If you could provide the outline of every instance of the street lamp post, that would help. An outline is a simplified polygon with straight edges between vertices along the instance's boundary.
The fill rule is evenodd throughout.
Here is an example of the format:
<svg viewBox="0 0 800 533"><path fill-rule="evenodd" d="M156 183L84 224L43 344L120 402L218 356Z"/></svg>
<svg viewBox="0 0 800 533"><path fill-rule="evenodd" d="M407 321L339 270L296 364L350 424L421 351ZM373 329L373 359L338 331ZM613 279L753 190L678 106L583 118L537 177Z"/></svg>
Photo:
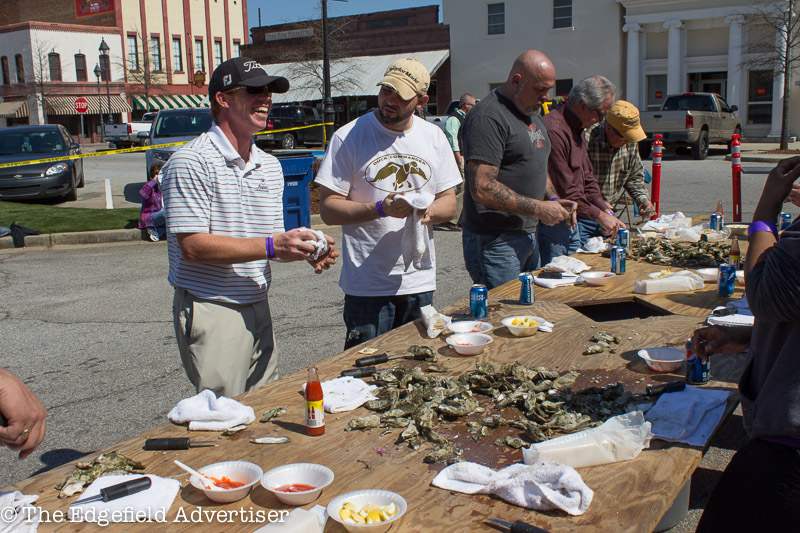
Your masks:
<svg viewBox="0 0 800 533"><path fill-rule="evenodd" d="M105 142L104 129L104 123L102 107L102 101L100 83L101 70L98 63L93 70L97 80L98 96L99 112L101 124L101 142Z"/></svg>
<svg viewBox="0 0 800 533"><path fill-rule="evenodd" d="M330 63L328 40L327 0L321 0L322 20L323 46L323 82L324 86L323 103L323 119L326 124L325 129L325 145L326 149L333 133L334 109L331 94ZM336 0L345 2L348 0Z"/></svg>
<svg viewBox="0 0 800 533"><path fill-rule="evenodd" d="M109 119L109 124L114 124L114 119L111 111L110 98L109 78L110 78L109 46L105 43L104 38L101 38L101 44L99 48L101 56L100 61L103 65L106 76L107 100Z"/></svg>

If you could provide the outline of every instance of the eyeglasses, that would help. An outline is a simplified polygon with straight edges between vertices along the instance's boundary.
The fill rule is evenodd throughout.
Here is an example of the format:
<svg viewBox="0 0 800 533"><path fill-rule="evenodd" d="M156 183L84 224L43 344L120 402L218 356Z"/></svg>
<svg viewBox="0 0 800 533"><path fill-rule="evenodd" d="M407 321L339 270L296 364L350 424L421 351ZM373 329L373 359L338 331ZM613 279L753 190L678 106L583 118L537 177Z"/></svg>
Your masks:
<svg viewBox="0 0 800 533"><path fill-rule="evenodd" d="M266 86L252 87L238 86L228 91L231 92L241 89L245 89L249 95L264 95L271 96L272 92L268 85Z"/></svg>

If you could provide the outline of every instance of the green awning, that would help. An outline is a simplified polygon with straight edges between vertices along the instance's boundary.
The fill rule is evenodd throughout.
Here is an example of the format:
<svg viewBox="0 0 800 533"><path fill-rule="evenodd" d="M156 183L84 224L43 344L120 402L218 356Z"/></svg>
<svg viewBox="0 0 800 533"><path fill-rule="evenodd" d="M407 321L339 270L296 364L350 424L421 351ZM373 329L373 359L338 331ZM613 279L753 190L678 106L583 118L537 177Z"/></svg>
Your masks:
<svg viewBox="0 0 800 533"><path fill-rule="evenodd" d="M163 109L174 109L200 107L210 107L207 96L205 95L152 95L147 98L143 96L131 96L132 105L133 109L148 111L157 111Z"/></svg>

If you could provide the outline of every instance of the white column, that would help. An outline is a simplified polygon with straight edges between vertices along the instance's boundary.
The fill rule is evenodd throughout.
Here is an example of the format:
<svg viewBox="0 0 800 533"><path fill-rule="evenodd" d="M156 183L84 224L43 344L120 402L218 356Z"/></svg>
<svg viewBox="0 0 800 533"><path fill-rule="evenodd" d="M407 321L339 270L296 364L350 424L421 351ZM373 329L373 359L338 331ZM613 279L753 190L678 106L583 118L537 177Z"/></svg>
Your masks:
<svg viewBox="0 0 800 533"><path fill-rule="evenodd" d="M744 116L744 109L745 103L743 91L744 83L742 77L741 63L742 59L743 29L742 24L745 18L741 15L733 15L725 18L725 23L729 24L728 64L727 75L727 87L726 100L729 105L737 105L739 109L736 114L740 117Z"/></svg>
<svg viewBox="0 0 800 533"><path fill-rule="evenodd" d="M682 60L681 45L681 31L680 29L682 24L680 20L673 20L664 22L663 27L668 30L668 47L667 70L667 95L681 92L684 85L681 79L681 64Z"/></svg>
<svg viewBox="0 0 800 533"><path fill-rule="evenodd" d="M771 125L770 132L766 135L769 137L779 137L781 133L781 120L783 108L784 86L784 74L776 72L776 75L773 80L772 108ZM785 37L782 31L776 32L776 47L782 50L785 50Z"/></svg>
<svg viewBox="0 0 800 533"><path fill-rule="evenodd" d="M622 29L627 33L627 59L626 82L626 88L625 99L641 109L640 94L641 79L640 78L640 34L641 26L637 24L625 24Z"/></svg>

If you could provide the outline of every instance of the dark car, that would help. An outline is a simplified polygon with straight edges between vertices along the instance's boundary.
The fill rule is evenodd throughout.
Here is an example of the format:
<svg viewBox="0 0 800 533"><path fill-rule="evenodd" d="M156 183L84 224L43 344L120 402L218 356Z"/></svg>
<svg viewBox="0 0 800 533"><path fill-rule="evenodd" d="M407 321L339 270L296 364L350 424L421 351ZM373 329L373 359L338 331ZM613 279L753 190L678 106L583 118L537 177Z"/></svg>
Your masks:
<svg viewBox="0 0 800 533"><path fill-rule="evenodd" d="M50 161L21 166L0 167L0 199L16 199L62 197L68 200L77 200L77 189L84 186L83 159L65 160L59 161ZM66 128L61 125L38 125L0 128L0 164L24 161L33 161L80 154L79 144L75 143Z"/></svg>
<svg viewBox="0 0 800 533"><path fill-rule="evenodd" d="M254 136L257 143L278 144L284 149L293 149L300 145L322 145L323 139L322 127L302 127L322 124L322 120L316 108L308 106L287 105L273 107L268 118L267 130L284 130L288 129L292 131L278 131L274 133L266 133Z"/></svg>
<svg viewBox="0 0 800 533"><path fill-rule="evenodd" d="M189 141L209 130L212 123L212 119L209 108L187 108L183 109L160 110L148 134L144 135L149 145L154 146L165 144L179 143ZM174 145L154 148L146 152L146 176L149 180L149 169L156 161L165 162L183 145Z"/></svg>

